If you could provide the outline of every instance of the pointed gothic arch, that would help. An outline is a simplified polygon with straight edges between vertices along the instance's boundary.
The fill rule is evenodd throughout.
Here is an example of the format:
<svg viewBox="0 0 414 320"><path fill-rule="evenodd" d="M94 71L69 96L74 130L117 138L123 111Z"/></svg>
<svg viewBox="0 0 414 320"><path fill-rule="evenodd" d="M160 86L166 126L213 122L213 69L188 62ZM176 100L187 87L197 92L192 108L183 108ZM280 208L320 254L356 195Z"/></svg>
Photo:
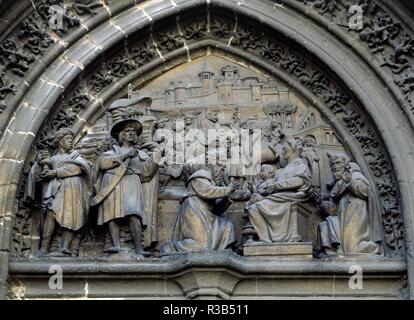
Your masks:
<svg viewBox="0 0 414 320"><path fill-rule="evenodd" d="M17 79L12 92L3 99L5 107L0 117L1 123L0 160L5 173L0 176L0 218L3 222L0 234L4 248L1 253L3 267L0 279L5 293L9 262L9 250L12 237L12 221L16 213L16 200L25 169L33 154L33 146L44 131L53 128L53 120L57 117L80 134L84 127L93 124L102 114L113 100L125 96L130 83L141 86L165 72L211 52L248 62L287 84L322 113L339 134L341 139L376 186L377 192L381 195L384 214L392 215L390 244L391 255L404 257L412 293L413 253L412 241L414 234L413 220L414 162L412 155L414 148L412 119L406 99L387 73L371 60L373 55L369 50L356 45L349 50L349 40L339 28L328 29L329 23L316 13L307 14L300 1L284 1L282 8L269 1L227 1L149 1L137 4L133 0L117 7L104 5L95 7L96 15L84 16L75 10L74 17L79 19L79 26L71 26L65 34L45 29L52 41L42 54L11 67L11 80ZM24 18L35 20L30 9L22 5L13 9L25 12ZM23 70L23 76L15 77L14 69ZM377 159L367 159L368 154L382 155ZM43 11L40 5L37 9L40 19ZM402 239L401 221L403 221L405 233ZM73 113L67 113L66 107L72 108Z"/></svg>

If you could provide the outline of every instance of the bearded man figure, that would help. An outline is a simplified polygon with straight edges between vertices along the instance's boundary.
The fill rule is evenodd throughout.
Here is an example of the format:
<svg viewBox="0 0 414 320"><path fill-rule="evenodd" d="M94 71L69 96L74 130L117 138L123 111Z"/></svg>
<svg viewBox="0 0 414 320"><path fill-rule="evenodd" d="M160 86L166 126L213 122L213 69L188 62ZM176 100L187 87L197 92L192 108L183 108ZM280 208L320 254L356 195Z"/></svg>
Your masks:
<svg viewBox="0 0 414 320"><path fill-rule="evenodd" d="M227 187L216 186L214 179L210 170L207 166L197 164L197 160L193 162L189 161L184 166L184 172L186 176L186 182L187 188L182 200L181 207L172 234L172 239L164 244L160 250L163 255L178 253L199 251L206 250L221 250L230 249L236 241L235 231L233 223L228 219L221 216L229 207L232 203L231 196L233 192L237 189L238 185L232 181Z"/></svg>
<svg viewBox="0 0 414 320"><path fill-rule="evenodd" d="M262 196L260 201L256 202L257 198L253 197L246 207L249 219L256 231L260 241L268 243L283 242L300 242L302 239L297 233L294 220L291 213L291 206L294 204L304 202L309 199L311 188L311 175L309 167L306 161L301 158L302 150L302 145L299 140L287 139L283 144L283 149L282 156L287 162L286 167L277 170L273 178L261 184L257 191Z"/></svg>
<svg viewBox="0 0 414 320"><path fill-rule="evenodd" d="M328 216L325 221L320 224L318 228L318 245L321 255L339 254L343 253L350 254L383 254L380 219L369 181L362 173L360 167L355 163L350 161L348 156L341 154L330 155L330 164L334 177L335 181L329 196L329 200L323 202L320 196L316 198L321 208Z"/></svg>

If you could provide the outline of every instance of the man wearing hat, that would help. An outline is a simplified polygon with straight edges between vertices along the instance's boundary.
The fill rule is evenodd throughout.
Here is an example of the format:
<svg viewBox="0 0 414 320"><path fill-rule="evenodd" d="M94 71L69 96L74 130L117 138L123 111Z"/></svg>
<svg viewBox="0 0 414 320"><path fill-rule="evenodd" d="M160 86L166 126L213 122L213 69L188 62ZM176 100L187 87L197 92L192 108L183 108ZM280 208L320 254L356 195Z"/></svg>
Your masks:
<svg viewBox="0 0 414 320"><path fill-rule="evenodd" d="M119 219L128 219L129 226L136 252L139 256L143 256L142 232L147 226L147 219L144 210L144 200L143 195L142 182L148 181L153 177L157 170L158 166L147 154L136 147L139 135L142 133L142 124L137 120L130 119L126 120L118 118L111 131L111 135L117 140L118 144L113 145L112 149L102 154L98 161L98 174L96 188L98 193L92 201L91 205L99 205L98 218L98 225L108 224L112 244L113 245L104 252L113 253L118 253L120 250L120 230Z"/></svg>

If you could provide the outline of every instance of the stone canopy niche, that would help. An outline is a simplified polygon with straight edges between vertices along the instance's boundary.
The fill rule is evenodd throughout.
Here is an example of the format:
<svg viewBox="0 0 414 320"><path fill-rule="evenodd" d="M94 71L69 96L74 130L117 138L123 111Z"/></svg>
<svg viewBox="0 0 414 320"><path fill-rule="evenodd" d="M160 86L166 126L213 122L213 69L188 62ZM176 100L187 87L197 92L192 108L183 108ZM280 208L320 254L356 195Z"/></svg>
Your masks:
<svg viewBox="0 0 414 320"><path fill-rule="evenodd" d="M312 194L329 195L336 182L330 166L330 158L334 155L347 155L352 162L353 157L344 146L339 136L316 108L281 81L251 65L230 57L208 54L178 66L139 87L131 83L128 87L128 95L107 106L108 110L91 125L85 128L83 135L74 139L74 148L95 173L91 179L96 179L96 173L101 157L117 143L110 134L111 129L118 120L117 106L123 106L121 118L140 120L143 128L139 143L153 157L154 150L167 145L168 139L162 130L170 131L173 135L175 152L181 148L189 148L193 142L184 138L184 146L179 147L179 133L184 137L194 128L206 133L209 129L222 130L246 130L252 136L252 131L257 130L264 157L269 156L269 150L274 150L269 159L262 159L263 166L274 173L288 165L282 154L283 144L286 140L299 141L302 150L300 157L308 168L310 185L306 201L291 201L290 213L295 230L299 235L297 248L279 248L273 253L286 257L312 257L321 247L317 226L327 217ZM63 235L61 227L56 226L48 250L39 256L45 219L42 196L46 188L32 166L22 187L22 195L15 225L13 255L15 259L52 259L63 256L67 259L90 259L99 258L131 261L135 259L133 237L126 219L118 219L120 227L120 253L107 252L112 245L107 224L97 224L100 206L91 206L87 211L84 226L77 231L64 255L60 251ZM143 197L147 218L147 224L142 241L149 259L160 258L160 247L172 240L182 201L186 191L186 175L183 168L190 155L183 151L184 159L172 163L164 160L152 180L143 182ZM226 249L241 255L249 252L255 256L268 256L253 246L243 252L243 246L261 239L249 220L246 207L251 201L248 196L242 200L238 199L221 215L234 225L234 244ZM225 163L210 165L216 185L224 188L230 181ZM258 172L246 178L245 187L252 197L260 183L260 176ZM48 150L54 135L38 140L39 154ZM379 210L368 215L378 217L372 222L380 225ZM302 254L294 250L301 250L300 243L307 245L307 251ZM378 210L378 205L370 206L368 210ZM131 196L126 188L122 197ZM182 130L176 129L180 122L184 125ZM91 196L99 192L93 180L95 190ZM35 158L33 163L39 163L39 158ZM202 148L209 144L204 142Z"/></svg>

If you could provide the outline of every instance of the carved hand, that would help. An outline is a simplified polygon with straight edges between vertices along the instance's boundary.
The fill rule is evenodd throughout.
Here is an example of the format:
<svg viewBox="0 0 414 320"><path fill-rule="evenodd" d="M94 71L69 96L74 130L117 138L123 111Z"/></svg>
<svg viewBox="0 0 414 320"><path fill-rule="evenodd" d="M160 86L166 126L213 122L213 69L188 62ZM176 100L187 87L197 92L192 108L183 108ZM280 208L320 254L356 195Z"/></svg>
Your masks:
<svg viewBox="0 0 414 320"><path fill-rule="evenodd" d="M348 173L344 173L343 175L342 173L341 179L347 183L351 182L352 178L350 174Z"/></svg>
<svg viewBox="0 0 414 320"><path fill-rule="evenodd" d="M152 141L148 141L150 142L146 142L142 144L142 148L144 149L153 150L158 146L158 144Z"/></svg>
<svg viewBox="0 0 414 320"><path fill-rule="evenodd" d="M153 154L153 161L158 164L161 165L165 162L165 160L161 162L162 158L166 155L165 152L165 148L156 148Z"/></svg>
<svg viewBox="0 0 414 320"><path fill-rule="evenodd" d="M337 180L341 180L344 173L344 172L339 171L335 171L333 174L335 179Z"/></svg>
<svg viewBox="0 0 414 320"><path fill-rule="evenodd" d="M258 193L258 191L257 184L256 184L252 182L248 182L248 189L253 193Z"/></svg>
<svg viewBox="0 0 414 320"><path fill-rule="evenodd" d="M240 187L240 183L233 181L235 182L231 182L228 186L228 187L231 193L232 192L236 190Z"/></svg>
<svg viewBox="0 0 414 320"><path fill-rule="evenodd" d="M312 199L319 205L323 204L322 203L322 195L321 197L320 193L313 191L310 195L311 199Z"/></svg>
<svg viewBox="0 0 414 320"><path fill-rule="evenodd" d="M336 212L335 207L331 201L323 201L320 207L328 216L335 216L336 214Z"/></svg>
<svg viewBox="0 0 414 320"><path fill-rule="evenodd" d="M275 190L275 185L271 183L265 183L264 185L260 186L258 190L260 195L267 195L272 194Z"/></svg>
<svg viewBox="0 0 414 320"><path fill-rule="evenodd" d="M44 153L41 153L43 154L39 154L39 164L43 167L47 166L51 167L52 166L52 162L50 157L48 154Z"/></svg>
<svg viewBox="0 0 414 320"><path fill-rule="evenodd" d="M249 200L251 196L251 192L248 190L235 190L230 194L229 198L234 201L247 201Z"/></svg>
<svg viewBox="0 0 414 320"><path fill-rule="evenodd" d="M41 178L46 180L50 180L56 177L57 177L57 171L55 170L44 170L41 174Z"/></svg>
<svg viewBox="0 0 414 320"><path fill-rule="evenodd" d="M129 151L128 153L123 155L123 161L125 161L125 160L134 158L138 156L138 150L132 149L134 150Z"/></svg>

